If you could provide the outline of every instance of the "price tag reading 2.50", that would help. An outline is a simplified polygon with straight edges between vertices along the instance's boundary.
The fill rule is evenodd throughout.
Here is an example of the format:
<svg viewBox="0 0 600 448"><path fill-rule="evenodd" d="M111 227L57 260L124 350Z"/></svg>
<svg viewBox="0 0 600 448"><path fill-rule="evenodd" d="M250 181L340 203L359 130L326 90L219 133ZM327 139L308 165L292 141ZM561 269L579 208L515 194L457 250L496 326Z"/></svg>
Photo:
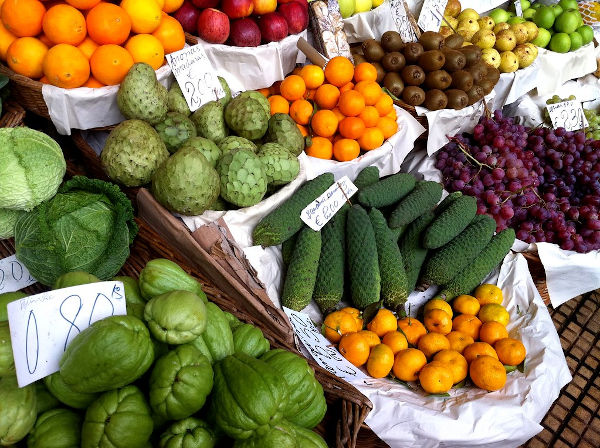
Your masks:
<svg viewBox="0 0 600 448"><path fill-rule="evenodd" d="M405 6L404 0L390 0L390 6L393 18L397 28L398 32L405 43L417 41L417 37L408 16Z"/></svg>
<svg viewBox="0 0 600 448"><path fill-rule="evenodd" d="M554 129L561 127L565 128L568 131L577 131L589 126L584 114L581 102L569 100L546 106Z"/></svg>
<svg viewBox="0 0 600 448"><path fill-rule="evenodd" d="M448 0L424 0L423 6L420 13L418 21L418 26L424 31L432 31L437 32L439 29L443 19L444 12L448 2Z"/></svg>

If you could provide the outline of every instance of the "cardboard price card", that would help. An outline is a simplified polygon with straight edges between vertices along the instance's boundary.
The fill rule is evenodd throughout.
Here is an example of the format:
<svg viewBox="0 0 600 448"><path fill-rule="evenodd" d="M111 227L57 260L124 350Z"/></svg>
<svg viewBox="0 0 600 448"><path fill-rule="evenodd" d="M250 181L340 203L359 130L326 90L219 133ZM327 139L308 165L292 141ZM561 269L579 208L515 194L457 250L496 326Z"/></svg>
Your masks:
<svg viewBox="0 0 600 448"><path fill-rule="evenodd" d="M127 314L123 282L117 281L109 281L83 285L50 291L10 302L7 307L13 354L19 387L23 387L35 381L45 377L59 370L59 362L66 348L79 333L98 320L111 316Z"/></svg>
<svg viewBox="0 0 600 448"><path fill-rule="evenodd" d="M420 13L418 21L418 25L421 30L438 32L443 19L444 12L448 2L448 0L424 0L423 6Z"/></svg>
<svg viewBox="0 0 600 448"><path fill-rule="evenodd" d="M4 259L0 260L0 294L17 291L30 285L36 283L36 281L30 274L26 267L13 255Z"/></svg>
<svg viewBox="0 0 600 448"><path fill-rule="evenodd" d="M166 59L180 87L190 109L193 112L208 102L223 98L226 94L208 57L201 43L166 55Z"/></svg>
<svg viewBox="0 0 600 448"><path fill-rule="evenodd" d="M325 192L301 211L301 220L308 225L312 230L318 231L322 229L327 223L358 190L356 186L351 182L347 176L344 176L325 191Z"/></svg>
<svg viewBox="0 0 600 448"><path fill-rule="evenodd" d="M392 12L392 16L396 25L398 32L401 36L402 40L406 43L411 42L416 42L417 38L416 34L409 19L406 8L406 3L402 0L390 0L390 7Z"/></svg>
<svg viewBox="0 0 600 448"><path fill-rule="evenodd" d="M568 131L577 131L589 126L584 114L581 102L569 100L546 106L548 112L554 129L561 127L565 128Z"/></svg>

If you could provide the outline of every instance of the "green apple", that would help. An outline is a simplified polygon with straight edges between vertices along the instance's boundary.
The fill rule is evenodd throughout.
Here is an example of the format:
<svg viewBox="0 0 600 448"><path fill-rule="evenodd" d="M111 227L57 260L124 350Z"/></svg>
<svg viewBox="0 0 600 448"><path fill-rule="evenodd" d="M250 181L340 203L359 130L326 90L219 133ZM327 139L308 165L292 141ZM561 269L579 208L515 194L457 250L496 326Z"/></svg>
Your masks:
<svg viewBox="0 0 600 448"><path fill-rule="evenodd" d="M520 0L521 5L521 9L524 11L529 8L530 8L531 4L531 2L527 0Z"/></svg>
<svg viewBox="0 0 600 448"><path fill-rule="evenodd" d="M592 28L588 25L585 25L580 27L576 30L582 37L582 45L586 45L591 42L594 38L594 33Z"/></svg>
<svg viewBox="0 0 600 448"><path fill-rule="evenodd" d="M355 0L355 13L358 13L370 11L372 8L372 0Z"/></svg>
<svg viewBox="0 0 600 448"><path fill-rule="evenodd" d="M564 33L569 34L575 32L579 25L579 19L575 10L571 11L566 11L556 18L554 25L555 30L560 33Z"/></svg>
<svg viewBox="0 0 600 448"><path fill-rule="evenodd" d="M514 12L510 11L508 13L509 18L508 16L509 19L514 17L516 16Z"/></svg>
<svg viewBox="0 0 600 448"><path fill-rule="evenodd" d="M558 4L563 10L572 9L578 9L578 4L577 0L559 0Z"/></svg>
<svg viewBox="0 0 600 448"><path fill-rule="evenodd" d="M543 28L538 28L538 34L537 36L531 43L539 47L544 48L548 45L551 39L551 35L550 33L547 29Z"/></svg>
<svg viewBox="0 0 600 448"><path fill-rule="evenodd" d="M569 37L571 41L570 51L574 51L578 49L582 46L583 42L583 38L582 37L579 33L575 31L575 32L569 34Z"/></svg>
<svg viewBox="0 0 600 448"><path fill-rule="evenodd" d="M488 16L492 18L496 24L503 22L506 22L509 18L508 12L505 10L500 8L496 8L489 13Z"/></svg>
<svg viewBox="0 0 600 448"><path fill-rule="evenodd" d="M522 23L526 21L523 17L517 16L513 17L511 17L511 18L507 20L507 23L511 25L516 24Z"/></svg>
<svg viewBox="0 0 600 448"><path fill-rule="evenodd" d="M571 41L569 35L565 33L560 32L553 35L550 41L549 49L558 53L567 53L570 49L571 45Z"/></svg>
<svg viewBox="0 0 600 448"><path fill-rule="evenodd" d="M549 29L553 26L555 19L554 13L551 7L546 6L542 6L538 8L534 17L534 22L538 27L543 28Z"/></svg>
<svg viewBox="0 0 600 448"><path fill-rule="evenodd" d="M557 4L555 4L550 6L555 16L556 17L557 17L563 13L563 9Z"/></svg>
<svg viewBox="0 0 600 448"><path fill-rule="evenodd" d="M340 11L342 18L346 18L351 16L354 14L355 10L355 0L338 0Z"/></svg>
<svg viewBox="0 0 600 448"><path fill-rule="evenodd" d="M511 51L505 51L500 54L500 60L499 69L501 73L506 73L515 72L519 68L519 64L518 57Z"/></svg>
<svg viewBox="0 0 600 448"><path fill-rule="evenodd" d="M536 10L545 5L541 4L542 3L534 3L531 7L531 9L535 9Z"/></svg>
<svg viewBox="0 0 600 448"><path fill-rule="evenodd" d="M535 17L536 9L532 8L530 8L523 11L523 18L525 18L527 20L533 20L534 15Z"/></svg>

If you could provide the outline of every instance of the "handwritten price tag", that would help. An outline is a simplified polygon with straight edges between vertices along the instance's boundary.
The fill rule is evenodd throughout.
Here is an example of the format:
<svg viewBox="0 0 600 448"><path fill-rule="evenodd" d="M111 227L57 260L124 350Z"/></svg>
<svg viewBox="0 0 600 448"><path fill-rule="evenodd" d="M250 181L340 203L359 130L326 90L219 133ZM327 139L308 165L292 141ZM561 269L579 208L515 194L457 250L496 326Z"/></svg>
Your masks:
<svg viewBox="0 0 600 448"><path fill-rule="evenodd" d="M448 0L424 0L423 6L418 20L418 26L424 31L433 31L437 32L439 30Z"/></svg>
<svg viewBox="0 0 600 448"><path fill-rule="evenodd" d="M368 378L364 373L345 359L338 351L321 333L315 326L308 315L303 313L297 312L285 307L282 308L288 317L291 323L295 333L310 354L320 366L339 377L347 381L360 380Z"/></svg>
<svg viewBox="0 0 600 448"><path fill-rule="evenodd" d="M17 291L30 285L36 283L36 281L30 274L26 267L13 255L4 259L0 260L0 294L4 293Z"/></svg>
<svg viewBox="0 0 600 448"><path fill-rule="evenodd" d="M330 219L339 211L347 200L358 191L357 187L351 182L347 176L345 176L335 183L314 201L302 210L301 215L301 219L313 230L318 231L325 226Z"/></svg>
<svg viewBox="0 0 600 448"><path fill-rule="evenodd" d="M126 315L124 287L121 281L109 281L66 288L35 295L11 302L7 306L13 353L19 387L23 387L37 380L45 377L59 370L59 362L66 348L79 333L98 320L114 315Z"/></svg>
<svg viewBox="0 0 600 448"><path fill-rule="evenodd" d="M523 16L523 12L521 2L520 0L516 0L518 1L514 1L514 5L516 16L522 17Z"/></svg>
<svg viewBox="0 0 600 448"><path fill-rule="evenodd" d="M568 131L577 131L589 126L584 114L580 101L570 101L572 100L548 105L546 107L550 117L554 129L561 127L565 128Z"/></svg>
<svg viewBox="0 0 600 448"><path fill-rule="evenodd" d="M198 109L205 103L225 97L225 92L207 55L201 43L166 55L167 62L171 68L189 107L192 112Z"/></svg>
<svg viewBox="0 0 600 448"><path fill-rule="evenodd" d="M417 37L407 14L405 6L405 2L402 0L390 0L390 6L393 18L397 28L398 32L405 43L417 41Z"/></svg>

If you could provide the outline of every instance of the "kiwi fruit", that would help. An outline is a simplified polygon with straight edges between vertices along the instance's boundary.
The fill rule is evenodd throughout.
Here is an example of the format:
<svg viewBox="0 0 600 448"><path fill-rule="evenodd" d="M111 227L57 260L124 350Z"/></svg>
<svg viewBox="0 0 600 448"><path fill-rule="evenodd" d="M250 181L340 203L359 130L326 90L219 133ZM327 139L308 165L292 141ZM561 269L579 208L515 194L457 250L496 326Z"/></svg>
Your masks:
<svg viewBox="0 0 600 448"><path fill-rule="evenodd" d="M400 34L396 31L387 31L382 35L381 40L381 44L386 52L397 52L402 51L405 45L402 39Z"/></svg>
<svg viewBox="0 0 600 448"><path fill-rule="evenodd" d="M466 64L466 59L465 55L461 52L457 50L449 48L445 48L441 51L443 51L445 58L445 63L443 67L447 71L452 72L463 69Z"/></svg>
<svg viewBox="0 0 600 448"><path fill-rule="evenodd" d="M365 57L369 62L376 62L380 61L383 57L385 53L383 48L377 40L373 39L369 39L363 42L362 46L362 50Z"/></svg>
<svg viewBox="0 0 600 448"><path fill-rule="evenodd" d="M422 33L418 41L423 47L425 51L434 50L439 50L444 44L444 37L440 33L431 31L427 31Z"/></svg>
<svg viewBox="0 0 600 448"><path fill-rule="evenodd" d="M385 54L381 61L383 68L388 72L399 72L405 67L406 63L404 55L401 53L396 51L394 52L390 52Z"/></svg>
<svg viewBox="0 0 600 448"><path fill-rule="evenodd" d="M355 45L350 47L350 51L353 56L356 54L363 54L362 51L362 46L360 45Z"/></svg>
<svg viewBox="0 0 600 448"><path fill-rule="evenodd" d="M382 65L378 62L372 62L374 63L370 63L376 68L377 73L377 77L376 82L380 84L382 83L386 74L386 72Z"/></svg>
<svg viewBox="0 0 600 448"><path fill-rule="evenodd" d="M488 65L486 78L491 81L494 85L499 81L500 77L500 71L496 68Z"/></svg>
<svg viewBox="0 0 600 448"><path fill-rule="evenodd" d="M439 50L430 50L425 52L418 58L418 64L426 71L433 71L441 69L445 63L445 57L443 52Z"/></svg>
<svg viewBox="0 0 600 448"><path fill-rule="evenodd" d="M444 90L448 88L451 84L452 78L449 73L444 70L438 70L431 72L427 73L425 81L426 86L431 89L437 89Z"/></svg>
<svg viewBox="0 0 600 448"><path fill-rule="evenodd" d="M406 85L412 85L414 86L422 84L425 80L426 75L422 68L416 65L409 65L404 68L401 73L402 78Z"/></svg>
<svg viewBox="0 0 600 448"><path fill-rule="evenodd" d="M464 43L464 39L461 35L457 34L452 34L445 38L445 39L444 43L446 47L453 49L460 49Z"/></svg>
<svg viewBox="0 0 600 448"><path fill-rule="evenodd" d="M489 78L486 78L478 84L480 85L478 86L482 87L484 94L485 95L489 94L493 89L495 85Z"/></svg>
<svg viewBox="0 0 600 448"><path fill-rule="evenodd" d="M423 104L427 109L432 110L436 110L445 109L448 104L448 98L445 93L438 89L432 89L427 91L425 95L425 103Z"/></svg>
<svg viewBox="0 0 600 448"><path fill-rule="evenodd" d="M458 70L452 74L452 80L451 87L454 89L458 89L466 92L468 90L472 87L474 82L473 78L471 74L465 70Z"/></svg>
<svg viewBox="0 0 600 448"><path fill-rule="evenodd" d="M422 104L425 100L425 92L420 87L414 86L407 86L402 93L402 99L408 104L414 106L418 106Z"/></svg>
<svg viewBox="0 0 600 448"><path fill-rule="evenodd" d="M459 110L467 106L469 101L469 97L463 90L455 89L450 89L445 92L448 99L447 107L452 109Z"/></svg>
<svg viewBox="0 0 600 448"><path fill-rule="evenodd" d="M353 56L354 65L357 66L361 63L366 62L368 62L364 56L365 55L359 54L355 54L351 55Z"/></svg>
<svg viewBox="0 0 600 448"><path fill-rule="evenodd" d="M487 66L484 62L480 62L465 69L467 71L472 75L475 84L479 84L482 80L486 78L487 74Z"/></svg>
<svg viewBox="0 0 600 448"><path fill-rule="evenodd" d="M422 45L418 43L411 43L406 44L403 50L403 53L405 57L407 64L413 64L417 62L420 56L424 51Z"/></svg>
<svg viewBox="0 0 600 448"><path fill-rule="evenodd" d="M474 84L471 89L469 89L466 93L468 97L469 101L468 100L468 105L471 105L475 103L481 99L484 95L484 89L480 85Z"/></svg>
<svg viewBox="0 0 600 448"><path fill-rule="evenodd" d="M395 97L400 98L404 89L404 83L401 76L395 72L390 72L386 74L383 83L385 88L395 96Z"/></svg>
<svg viewBox="0 0 600 448"><path fill-rule="evenodd" d="M468 45L470 46L463 47L459 50L466 56L466 66L468 67L475 64L481 60L482 54L482 50L478 46L472 45Z"/></svg>

